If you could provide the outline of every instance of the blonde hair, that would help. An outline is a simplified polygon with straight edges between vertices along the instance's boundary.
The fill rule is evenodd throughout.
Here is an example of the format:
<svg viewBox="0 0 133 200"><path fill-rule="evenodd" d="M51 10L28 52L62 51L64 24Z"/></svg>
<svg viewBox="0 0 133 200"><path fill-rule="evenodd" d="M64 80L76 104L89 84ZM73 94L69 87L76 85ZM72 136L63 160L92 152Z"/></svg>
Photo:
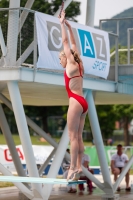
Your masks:
<svg viewBox="0 0 133 200"><path fill-rule="evenodd" d="M59 53L63 56L66 56L63 50Z"/></svg>

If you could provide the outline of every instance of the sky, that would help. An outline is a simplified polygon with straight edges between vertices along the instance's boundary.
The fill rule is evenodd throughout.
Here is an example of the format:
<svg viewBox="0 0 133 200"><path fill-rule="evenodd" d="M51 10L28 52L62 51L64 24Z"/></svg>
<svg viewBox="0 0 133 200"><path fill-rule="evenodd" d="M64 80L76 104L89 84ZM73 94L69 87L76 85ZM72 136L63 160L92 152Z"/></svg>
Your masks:
<svg viewBox="0 0 133 200"><path fill-rule="evenodd" d="M99 20L102 19L107 19L111 18L117 14L118 14L123 11L131 7L133 7L133 0L95 0L95 14L94 25L99 25ZM81 15L75 19L79 20L78 21L78 23L84 24L85 22L85 11L84 11L86 7L86 0L75 0L81 2Z"/></svg>

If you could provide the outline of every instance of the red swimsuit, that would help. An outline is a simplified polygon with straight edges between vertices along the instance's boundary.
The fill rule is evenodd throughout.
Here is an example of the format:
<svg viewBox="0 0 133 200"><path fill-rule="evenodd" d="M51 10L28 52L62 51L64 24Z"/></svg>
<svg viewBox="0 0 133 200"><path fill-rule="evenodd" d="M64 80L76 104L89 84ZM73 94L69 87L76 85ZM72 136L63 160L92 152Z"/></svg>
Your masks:
<svg viewBox="0 0 133 200"><path fill-rule="evenodd" d="M88 107L88 105L84 97L83 97L72 92L69 87L69 83L72 78L81 77L83 78L83 76L82 76L80 67L79 65L79 69L80 75L78 76L74 76L70 78L67 76L66 71L64 72L65 84L69 99L71 97L77 100L81 105L83 109L83 113L85 113L87 111Z"/></svg>

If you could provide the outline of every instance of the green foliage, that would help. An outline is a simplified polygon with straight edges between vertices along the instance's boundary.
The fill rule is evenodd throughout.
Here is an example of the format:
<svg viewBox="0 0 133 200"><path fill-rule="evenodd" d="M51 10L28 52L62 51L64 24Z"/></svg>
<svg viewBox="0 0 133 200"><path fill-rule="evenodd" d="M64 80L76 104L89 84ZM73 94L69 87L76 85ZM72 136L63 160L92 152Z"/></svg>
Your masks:
<svg viewBox="0 0 133 200"><path fill-rule="evenodd" d="M130 144L131 141L129 141L129 131L128 133L129 124L131 120L133 117L133 105L114 105L113 107L114 111L116 114L116 116L117 120L121 121L121 127L123 128L124 132L124 138L125 146L131 145Z"/></svg>
<svg viewBox="0 0 133 200"><path fill-rule="evenodd" d="M63 118L63 116L65 112L62 108L61 106L25 106L24 109L25 109L25 113L36 123L45 130L45 132L52 134L50 135L55 135L56 131L62 129L64 129L66 122L65 118ZM62 121L61 119L62 117Z"/></svg>
<svg viewBox="0 0 133 200"><path fill-rule="evenodd" d="M118 120L124 117L128 117L130 121L133 117L133 105L129 105L125 104L127 105L114 105L113 108L115 114L117 119Z"/></svg>
<svg viewBox="0 0 133 200"><path fill-rule="evenodd" d="M33 4L31 9L44 13L51 15L54 15L55 13L59 8L61 6L62 0L52 0L51 3L49 1L45 0L35 0ZM66 12L66 18L70 20L76 21L75 17L79 15L80 15L80 2L72 1L70 5L67 7ZM0 8L5 8L9 7L9 0L1 0L0 3ZM20 3L21 1L20 5L21 7L25 7L25 5L27 1L28 0L21 0Z"/></svg>
<svg viewBox="0 0 133 200"><path fill-rule="evenodd" d="M44 4L44 0L38 0L40 1L35 1L32 7L32 9L36 10L40 12L52 15L56 14L55 13L59 8L61 6L62 0L52 0L52 2L50 3L47 1L46 0ZM71 3L66 10L66 18L73 21L76 21L75 17L78 15L80 15L80 11L79 6L80 6L80 2L78 2L72 1Z"/></svg>
<svg viewBox="0 0 133 200"><path fill-rule="evenodd" d="M54 15L55 13L59 8L61 6L62 0L53 0L50 2L46 0L35 0L31 9L44 13L51 15ZM80 15L80 2L72 1L71 3L66 10L66 18L70 20L76 21L75 17L78 15ZM9 7L9 1L7 0L7 1L5 0L1 0L0 2L0 6L1 8L5 8ZM26 5L27 0L21 0L20 3L20 5L21 7L25 7L25 3Z"/></svg>
<svg viewBox="0 0 133 200"><path fill-rule="evenodd" d="M0 3L0 8L5 8L9 7L9 0L1 0Z"/></svg>
<svg viewBox="0 0 133 200"><path fill-rule="evenodd" d="M11 132L15 133L13 134L18 134L18 132L15 120L14 115L14 114L8 107L3 104L2 105L3 109L7 119L8 123L10 127Z"/></svg>
<svg viewBox="0 0 133 200"><path fill-rule="evenodd" d="M112 135L113 131L115 127L115 122L116 118L115 113L113 109L113 105L100 105L96 106L96 107L98 115L99 121L100 126L102 135L103 135L103 138L107 138Z"/></svg>

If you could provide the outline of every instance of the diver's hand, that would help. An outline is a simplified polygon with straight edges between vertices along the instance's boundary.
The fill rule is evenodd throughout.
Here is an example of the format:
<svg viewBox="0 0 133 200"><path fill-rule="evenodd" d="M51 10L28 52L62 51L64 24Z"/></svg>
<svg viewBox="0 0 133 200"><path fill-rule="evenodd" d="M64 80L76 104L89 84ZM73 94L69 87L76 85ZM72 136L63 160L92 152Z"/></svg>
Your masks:
<svg viewBox="0 0 133 200"><path fill-rule="evenodd" d="M61 13L61 17L59 16L58 16L60 20L60 22L62 25L65 21L65 11L64 9Z"/></svg>

